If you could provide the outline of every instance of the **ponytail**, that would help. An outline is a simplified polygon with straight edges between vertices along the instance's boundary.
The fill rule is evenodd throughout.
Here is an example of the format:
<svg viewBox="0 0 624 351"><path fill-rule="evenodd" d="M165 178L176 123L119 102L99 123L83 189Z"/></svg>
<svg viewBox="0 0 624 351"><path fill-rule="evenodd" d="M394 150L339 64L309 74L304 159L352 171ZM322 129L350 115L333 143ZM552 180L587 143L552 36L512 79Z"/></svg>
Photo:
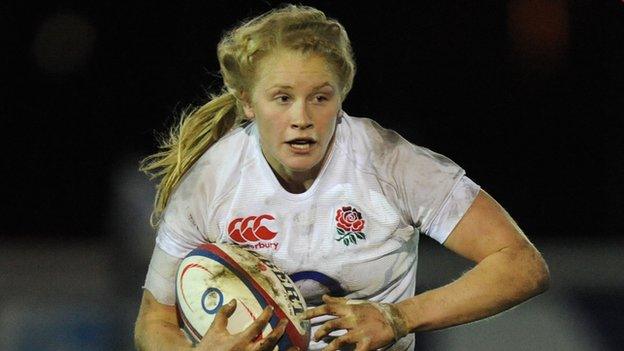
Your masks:
<svg viewBox="0 0 624 351"><path fill-rule="evenodd" d="M210 101L202 106L194 108L183 113L179 124L170 131L168 138L162 141L160 147L161 151L147 157L141 161L140 170L149 175L151 179L161 178L156 187L157 192L155 197L154 206L150 221L154 228L160 222L162 213L172 193L184 175L203 153L212 145L236 125L240 123L243 115L235 96L229 92L225 92L220 95L212 96Z"/></svg>
<svg viewBox="0 0 624 351"><path fill-rule="evenodd" d="M259 62L265 57L283 48L305 53L315 53L323 56L335 71L341 90L341 97L343 101L351 88L356 68L350 41L342 25L333 19L327 18L323 12L308 6L286 5L247 21L225 33L217 47L217 54L224 85L228 91L213 97L208 103L184 113L178 126L172 129L168 137L161 143L160 151L146 158L141 162L140 169L153 178L160 178L155 199L151 222L154 227L160 222L162 213L172 193L184 175L205 151L231 129L243 123L244 113L239 102L242 92L252 93Z"/></svg>

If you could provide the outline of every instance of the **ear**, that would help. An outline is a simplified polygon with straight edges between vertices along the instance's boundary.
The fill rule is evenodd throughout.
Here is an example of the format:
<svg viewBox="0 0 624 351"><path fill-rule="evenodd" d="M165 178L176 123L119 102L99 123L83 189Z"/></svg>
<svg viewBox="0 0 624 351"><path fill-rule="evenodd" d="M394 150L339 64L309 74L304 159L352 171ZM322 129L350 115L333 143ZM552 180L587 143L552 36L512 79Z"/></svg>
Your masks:
<svg viewBox="0 0 624 351"><path fill-rule="evenodd" d="M244 91L241 95L241 101L242 103L245 116L250 120L254 118L255 116L251 102L250 95L245 92Z"/></svg>

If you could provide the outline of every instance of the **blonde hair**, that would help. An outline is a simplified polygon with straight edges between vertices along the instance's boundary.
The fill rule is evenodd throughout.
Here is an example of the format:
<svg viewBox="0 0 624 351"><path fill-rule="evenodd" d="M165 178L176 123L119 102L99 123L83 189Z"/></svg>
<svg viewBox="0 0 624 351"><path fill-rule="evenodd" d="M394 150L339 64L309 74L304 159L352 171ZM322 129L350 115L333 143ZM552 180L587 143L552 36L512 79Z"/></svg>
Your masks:
<svg viewBox="0 0 624 351"><path fill-rule="evenodd" d="M231 129L240 126L245 120L242 103L243 93L251 93L257 67L261 59L280 49L296 50L305 54L320 54L327 60L340 85L340 95L343 100L351 89L355 73L355 64L350 42L344 27L336 21L326 17L324 13L312 7L297 5L285 5L254 18L225 33L217 47L217 53L224 86L221 95L211 96L209 101L202 106L193 108L184 113L178 125L173 128L166 139L160 146L160 151L144 159L139 169L154 178L161 178L156 187L156 195L151 220L152 225L157 225L171 195L183 176L205 151Z"/></svg>

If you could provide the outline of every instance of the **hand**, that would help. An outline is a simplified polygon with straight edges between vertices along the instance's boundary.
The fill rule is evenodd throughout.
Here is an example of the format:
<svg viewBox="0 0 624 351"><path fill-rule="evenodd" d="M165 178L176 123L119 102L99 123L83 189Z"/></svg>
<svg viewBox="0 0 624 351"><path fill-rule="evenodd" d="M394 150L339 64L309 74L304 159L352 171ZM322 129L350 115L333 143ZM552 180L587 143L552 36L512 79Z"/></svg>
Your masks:
<svg viewBox="0 0 624 351"><path fill-rule="evenodd" d="M236 308L236 300L234 299L220 309L217 313L213 322L196 349L206 351L272 351L284 332L287 324L287 319L282 319L276 326L266 337L258 339L257 338L269 321L273 313L273 306L267 306L259 317L254 322L241 332L236 334L230 334L227 329L228 318L232 315ZM287 351L295 351L299 349L292 347Z"/></svg>
<svg viewBox="0 0 624 351"><path fill-rule="evenodd" d="M349 300L345 298L336 298L324 295L323 300L325 304L306 311L304 318L308 319L324 315L333 315L339 318L327 321L316 331L313 337L316 342L335 330L346 329L347 333L331 341L323 351L334 351L345 345L356 345L355 351L362 351L380 348L394 342L408 333L404 318L395 307L389 304L381 304L373 302L353 300Z"/></svg>

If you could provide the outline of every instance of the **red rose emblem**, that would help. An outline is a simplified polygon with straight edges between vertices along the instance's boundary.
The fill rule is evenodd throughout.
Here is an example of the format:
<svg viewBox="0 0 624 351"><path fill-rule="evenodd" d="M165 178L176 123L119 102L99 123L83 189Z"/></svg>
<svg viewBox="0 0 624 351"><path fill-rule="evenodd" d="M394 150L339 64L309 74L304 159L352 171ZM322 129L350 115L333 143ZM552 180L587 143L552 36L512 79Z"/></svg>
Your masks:
<svg viewBox="0 0 624 351"><path fill-rule="evenodd" d="M362 218L362 214L350 206L346 206L339 209L336 214L336 218L337 226L342 229L346 232L359 232L363 230L365 222Z"/></svg>
<svg viewBox="0 0 624 351"><path fill-rule="evenodd" d="M346 246L358 244L358 240L366 240L366 235L363 231L365 223L360 212L350 206L343 206L337 210L335 219L337 224L335 240L341 242Z"/></svg>

